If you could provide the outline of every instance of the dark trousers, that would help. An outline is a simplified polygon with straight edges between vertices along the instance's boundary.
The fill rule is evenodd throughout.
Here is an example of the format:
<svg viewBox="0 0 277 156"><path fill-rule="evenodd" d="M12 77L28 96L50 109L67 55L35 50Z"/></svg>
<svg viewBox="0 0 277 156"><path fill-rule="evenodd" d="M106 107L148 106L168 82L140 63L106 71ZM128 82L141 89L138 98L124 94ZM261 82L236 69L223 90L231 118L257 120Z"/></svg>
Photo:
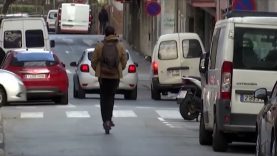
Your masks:
<svg viewBox="0 0 277 156"><path fill-rule="evenodd" d="M106 22L100 22L100 33L104 35L105 35Z"/></svg>
<svg viewBox="0 0 277 156"><path fill-rule="evenodd" d="M119 84L119 79L111 79L99 78L100 88L100 100L101 112L103 123L107 121L111 121L112 119L113 110L114 104L114 98L116 90Z"/></svg>

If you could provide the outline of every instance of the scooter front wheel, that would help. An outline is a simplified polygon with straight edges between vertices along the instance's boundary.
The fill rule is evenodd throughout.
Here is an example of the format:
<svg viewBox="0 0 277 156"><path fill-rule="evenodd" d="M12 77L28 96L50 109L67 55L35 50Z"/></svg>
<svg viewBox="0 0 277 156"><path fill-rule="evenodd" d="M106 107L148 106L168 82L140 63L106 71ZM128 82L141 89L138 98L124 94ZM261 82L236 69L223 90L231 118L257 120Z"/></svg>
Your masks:
<svg viewBox="0 0 277 156"><path fill-rule="evenodd" d="M184 120L192 120L196 119L199 115L199 112L196 106L197 105L195 100L193 99L193 95L191 94L187 94L184 100L180 103L179 110L180 113Z"/></svg>

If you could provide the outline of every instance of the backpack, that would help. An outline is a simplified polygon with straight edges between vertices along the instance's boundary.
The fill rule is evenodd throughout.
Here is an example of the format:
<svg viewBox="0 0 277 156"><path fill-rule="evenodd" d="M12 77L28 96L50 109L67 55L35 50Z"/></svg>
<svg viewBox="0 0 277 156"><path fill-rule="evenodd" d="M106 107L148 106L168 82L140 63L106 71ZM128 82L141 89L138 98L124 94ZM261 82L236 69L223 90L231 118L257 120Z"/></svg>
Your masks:
<svg viewBox="0 0 277 156"><path fill-rule="evenodd" d="M103 42L104 44L102 49L101 64L101 74L103 74L107 76L114 76L118 74L118 72L119 56L117 46L117 42Z"/></svg>

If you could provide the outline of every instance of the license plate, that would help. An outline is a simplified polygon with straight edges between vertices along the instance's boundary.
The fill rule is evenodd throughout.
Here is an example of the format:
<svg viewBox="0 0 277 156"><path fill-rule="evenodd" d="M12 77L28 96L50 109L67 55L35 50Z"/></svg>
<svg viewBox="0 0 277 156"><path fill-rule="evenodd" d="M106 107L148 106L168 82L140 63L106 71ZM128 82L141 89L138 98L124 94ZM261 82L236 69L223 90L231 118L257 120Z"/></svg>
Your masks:
<svg viewBox="0 0 277 156"><path fill-rule="evenodd" d="M28 79L42 79L46 77L46 75L44 74L27 74L26 77Z"/></svg>
<svg viewBox="0 0 277 156"><path fill-rule="evenodd" d="M180 76L180 71L178 70L171 70L170 73L171 76Z"/></svg>
<svg viewBox="0 0 277 156"><path fill-rule="evenodd" d="M255 98L254 95L242 95L240 96L240 100L241 102L250 103L263 103L264 101L260 99Z"/></svg>

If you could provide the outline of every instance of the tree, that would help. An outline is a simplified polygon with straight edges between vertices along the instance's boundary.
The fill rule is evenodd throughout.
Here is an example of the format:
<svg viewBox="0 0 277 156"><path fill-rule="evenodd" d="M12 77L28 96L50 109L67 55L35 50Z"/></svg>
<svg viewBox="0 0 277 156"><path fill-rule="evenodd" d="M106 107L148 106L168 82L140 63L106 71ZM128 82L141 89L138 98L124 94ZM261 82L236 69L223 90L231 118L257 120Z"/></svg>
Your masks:
<svg viewBox="0 0 277 156"><path fill-rule="evenodd" d="M5 0L4 3L2 10L2 14L6 14L8 11L10 5L16 1L17 0Z"/></svg>

